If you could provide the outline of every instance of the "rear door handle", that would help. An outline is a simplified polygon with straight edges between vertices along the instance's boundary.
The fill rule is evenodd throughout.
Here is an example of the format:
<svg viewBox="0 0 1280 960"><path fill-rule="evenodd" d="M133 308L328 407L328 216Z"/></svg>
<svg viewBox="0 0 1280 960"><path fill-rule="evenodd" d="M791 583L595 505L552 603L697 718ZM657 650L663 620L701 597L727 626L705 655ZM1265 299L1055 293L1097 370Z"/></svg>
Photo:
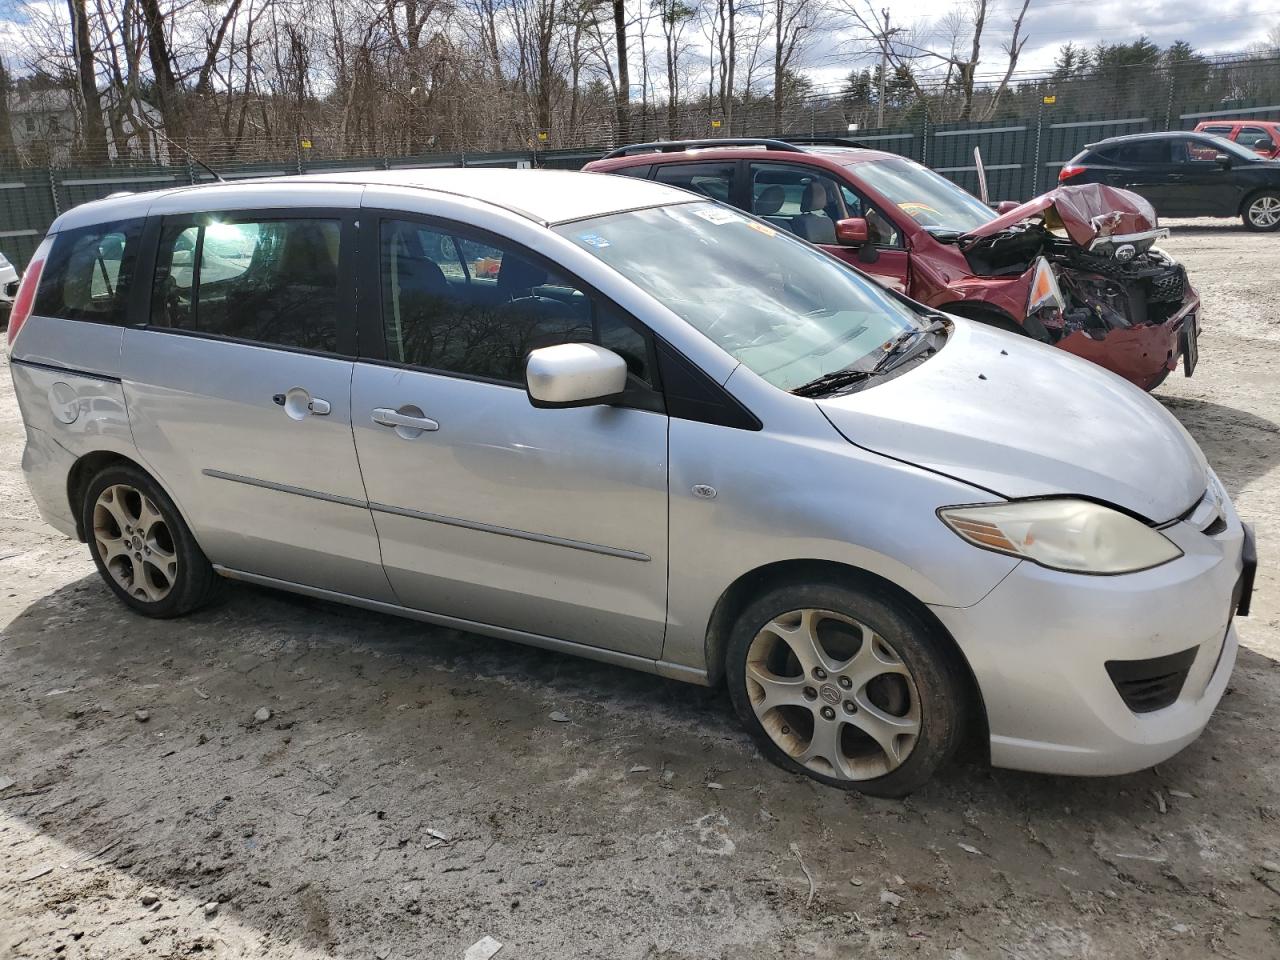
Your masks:
<svg viewBox="0 0 1280 960"><path fill-rule="evenodd" d="M439 431L439 423L431 418L426 417L421 409L412 405L406 405L397 409L385 408L375 408L372 413L372 421L376 424L394 428L397 434L406 439L412 439L424 432Z"/></svg>
<svg viewBox="0 0 1280 960"><path fill-rule="evenodd" d="M329 415L331 411L331 405L328 401L321 398L311 396L303 387L293 387L286 393L279 393L272 396L273 402L284 408L285 412L293 419L300 420L308 415L323 416Z"/></svg>

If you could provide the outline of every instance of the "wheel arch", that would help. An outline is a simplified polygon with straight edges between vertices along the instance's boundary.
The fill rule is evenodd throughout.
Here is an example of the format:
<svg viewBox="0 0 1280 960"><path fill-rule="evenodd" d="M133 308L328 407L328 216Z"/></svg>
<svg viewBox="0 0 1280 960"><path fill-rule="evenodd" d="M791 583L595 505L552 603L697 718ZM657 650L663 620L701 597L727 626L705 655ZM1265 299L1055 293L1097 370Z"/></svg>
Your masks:
<svg viewBox="0 0 1280 960"><path fill-rule="evenodd" d="M958 300L936 306L938 310L978 322L983 323L1020 335L1029 337L1033 335L1008 312L997 306L984 301Z"/></svg>
<svg viewBox="0 0 1280 960"><path fill-rule="evenodd" d="M84 499L91 479L109 466L127 466L139 470L160 487L173 503L190 530L191 522L170 489L144 464L124 454L110 450L96 450L82 455L72 464L67 476L67 501L75 523L77 539L86 543L87 535L83 525Z"/></svg>
<svg viewBox="0 0 1280 960"><path fill-rule="evenodd" d="M722 682L725 674L725 654L734 621L751 600L765 590L785 584L824 581L873 587L891 595L915 614L938 639L948 647L964 671L964 681L974 709L974 729L969 733L981 737L984 745L989 741L986 710L980 686L964 653L949 631L928 606L902 587L873 572L837 561L793 559L768 564L744 573L724 590L713 608L704 643L708 682L712 687Z"/></svg>
<svg viewBox="0 0 1280 960"><path fill-rule="evenodd" d="M1237 211L1237 215L1243 218L1246 214L1248 207L1260 194L1269 193L1280 195L1280 185L1263 185L1248 192L1244 195L1240 203Z"/></svg>

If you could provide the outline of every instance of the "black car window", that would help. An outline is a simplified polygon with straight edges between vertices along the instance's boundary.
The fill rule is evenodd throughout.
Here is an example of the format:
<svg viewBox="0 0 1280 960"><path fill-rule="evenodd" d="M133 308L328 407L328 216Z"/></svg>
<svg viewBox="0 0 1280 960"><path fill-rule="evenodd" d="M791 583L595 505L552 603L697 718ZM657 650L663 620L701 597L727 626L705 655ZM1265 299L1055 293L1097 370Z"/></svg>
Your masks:
<svg viewBox="0 0 1280 960"><path fill-rule="evenodd" d="M72 320L84 320L117 324L124 323L127 296L142 229L143 220L132 220L58 232L42 272L34 309L36 314Z"/></svg>
<svg viewBox="0 0 1280 960"><path fill-rule="evenodd" d="M1153 139L1136 141L1118 145L1107 150L1107 154L1117 162L1130 165L1159 164L1171 162L1170 141L1165 139Z"/></svg>
<svg viewBox="0 0 1280 960"><path fill-rule="evenodd" d="M1202 132L1217 135L1229 135L1233 127L1229 126L1210 126L1203 128Z"/></svg>
<svg viewBox="0 0 1280 960"><path fill-rule="evenodd" d="M1175 163L1191 162L1198 163L1212 163L1218 155L1224 152L1224 141L1216 139L1185 138L1172 141L1172 156Z"/></svg>
<svg viewBox="0 0 1280 960"><path fill-rule="evenodd" d="M733 180L735 164L731 162L708 162L702 163L658 165L654 178L659 182L688 189L701 194L711 199L726 203L731 202Z"/></svg>
<svg viewBox="0 0 1280 960"><path fill-rule="evenodd" d="M341 223L335 219L283 219L258 222L215 222L207 224L166 224L162 232L154 285L151 321L154 325L287 347L332 352L336 351Z"/></svg>
<svg viewBox="0 0 1280 960"><path fill-rule="evenodd" d="M506 247L459 236L413 221L385 220L380 229L381 304L387 359L423 368L510 383L523 383L525 359L532 349L568 342L595 342L623 356L634 380L652 386L651 352L647 335L627 323L613 308L538 261Z"/></svg>

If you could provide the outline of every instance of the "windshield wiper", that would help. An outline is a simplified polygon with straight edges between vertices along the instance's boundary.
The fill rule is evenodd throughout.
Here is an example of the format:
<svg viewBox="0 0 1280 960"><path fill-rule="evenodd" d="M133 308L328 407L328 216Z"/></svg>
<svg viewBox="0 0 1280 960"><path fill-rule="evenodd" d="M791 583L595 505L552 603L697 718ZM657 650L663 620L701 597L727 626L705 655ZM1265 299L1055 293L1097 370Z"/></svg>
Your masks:
<svg viewBox="0 0 1280 960"><path fill-rule="evenodd" d="M861 382L874 375L871 371L861 369L845 368L824 374L813 380L793 388L790 392L796 395L806 397L815 397L824 395L838 389Z"/></svg>
<svg viewBox="0 0 1280 960"><path fill-rule="evenodd" d="M899 364L890 362L900 357L902 362L909 358L911 347L917 343L925 343L923 336L940 332L946 329L947 323L943 318L935 318L928 326L908 329L901 332L885 346L885 353L875 362L870 371L872 375L886 372Z"/></svg>
<svg viewBox="0 0 1280 960"><path fill-rule="evenodd" d="M889 371L898 365L890 361L899 358L902 363L914 355L913 348L916 343L927 343L923 336L941 332L947 328L947 321L940 317L934 317L928 326L908 329L901 332L884 345L884 354L868 369L846 368L830 372L794 388L790 392L799 396L813 397L825 395L848 386L856 384Z"/></svg>

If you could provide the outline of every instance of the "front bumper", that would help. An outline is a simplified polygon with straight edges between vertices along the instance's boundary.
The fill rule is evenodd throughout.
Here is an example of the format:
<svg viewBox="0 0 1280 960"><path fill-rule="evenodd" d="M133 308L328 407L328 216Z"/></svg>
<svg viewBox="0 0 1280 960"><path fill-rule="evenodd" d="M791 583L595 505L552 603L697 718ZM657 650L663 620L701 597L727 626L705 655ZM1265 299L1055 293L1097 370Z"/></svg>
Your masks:
<svg viewBox="0 0 1280 960"><path fill-rule="evenodd" d="M980 602L969 608L932 608L966 654L977 680L987 713L992 765L1056 774L1103 775L1127 773L1149 767L1179 752L1202 732L1226 687L1236 658L1237 638L1232 621L1238 607L1247 613L1247 600L1238 593L1251 578L1246 561L1252 538L1227 504L1220 529L1210 535L1186 519L1162 530L1185 552L1182 558L1151 570L1117 577L1064 574L1023 562ZM1168 660L1187 653L1184 677L1170 699L1131 708L1107 663Z"/></svg>
<svg viewBox="0 0 1280 960"><path fill-rule="evenodd" d="M1201 303L1198 293L1188 281L1183 301L1178 310L1162 323L1135 326L1124 329L1111 330L1098 340L1079 329L1058 342L1057 346L1109 369L1144 389L1150 389L1169 372L1174 371L1183 355L1185 343L1184 333L1199 330Z"/></svg>

